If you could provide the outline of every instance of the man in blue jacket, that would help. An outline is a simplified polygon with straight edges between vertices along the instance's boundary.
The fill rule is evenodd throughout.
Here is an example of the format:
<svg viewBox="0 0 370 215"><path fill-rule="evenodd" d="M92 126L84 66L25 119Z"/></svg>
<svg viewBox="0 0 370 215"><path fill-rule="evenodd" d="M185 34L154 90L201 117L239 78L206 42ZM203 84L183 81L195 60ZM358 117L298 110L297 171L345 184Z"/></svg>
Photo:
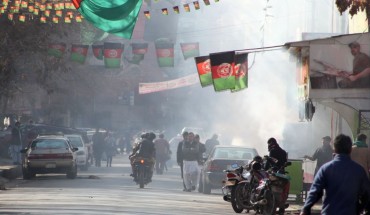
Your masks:
<svg viewBox="0 0 370 215"><path fill-rule="evenodd" d="M311 215L311 208L323 195L324 190L326 191L321 213L323 215L354 215L359 214L359 209L358 205L359 201L359 197L363 196L368 197L369 195L370 184L364 169L357 163L351 160L350 156L352 147L351 137L341 134L334 139L334 156L333 160L325 164L320 168L315 177L309 193L308 197L302 210L301 215Z"/></svg>

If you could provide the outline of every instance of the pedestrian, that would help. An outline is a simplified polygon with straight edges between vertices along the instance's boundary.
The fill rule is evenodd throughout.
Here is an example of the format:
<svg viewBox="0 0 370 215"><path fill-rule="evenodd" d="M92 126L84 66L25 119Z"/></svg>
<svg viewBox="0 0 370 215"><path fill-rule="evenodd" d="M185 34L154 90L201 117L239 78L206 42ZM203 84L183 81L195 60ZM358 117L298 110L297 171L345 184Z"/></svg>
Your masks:
<svg viewBox="0 0 370 215"><path fill-rule="evenodd" d="M322 146L316 149L316 150L312 156L305 155L304 158L307 159L314 161L316 160L316 166L315 170L314 175L315 176L317 172L323 164L324 164L332 160L333 152L333 150L330 144L331 142L331 138L328 136L326 136L322 138Z"/></svg>
<svg viewBox="0 0 370 215"><path fill-rule="evenodd" d="M199 152L198 163L200 166L203 165L204 160L204 156L203 155L206 151L206 149L205 144L204 144L200 142L200 138L199 134L195 134L194 141L198 144L199 144L200 149Z"/></svg>
<svg viewBox="0 0 370 215"><path fill-rule="evenodd" d="M323 202L321 213L323 215L352 215L359 214L358 207L359 197L366 195L369 196L370 184L365 171L361 166L350 158L352 147L351 137L341 134L334 139L334 156L333 160L323 165L318 171L315 177L307 198L300 214L301 215L307 215L311 214L311 209L314 204L320 200L325 190L326 196Z"/></svg>
<svg viewBox="0 0 370 215"><path fill-rule="evenodd" d="M102 155L104 151L104 138L103 134L99 131L99 128L97 128L96 131L92 137L93 145L93 150L95 162L95 166L97 167L101 167L101 163Z"/></svg>
<svg viewBox="0 0 370 215"><path fill-rule="evenodd" d="M198 161L198 170L199 168L198 175L198 180L200 177L200 170L202 167L204 163L204 154L206 150L205 146L206 145L201 142L200 141L200 136L199 134L195 134L194 141L195 142L198 144L199 144L199 148ZM199 180L197 185L198 187L198 192L199 190ZM200 192L202 192L201 190Z"/></svg>
<svg viewBox="0 0 370 215"><path fill-rule="evenodd" d="M188 131L187 133L186 131L182 133L183 140L179 142L177 149L177 162L180 167L181 173L181 177L183 180L183 191L186 191L186 188L183 175L184 175L183 168L183 155L182 148L184 143L187 142L188 142Z"/></svg>
<svg viewBox="0 0 370 215"><path fill-rule="evenodd" d="M206 140L205 144L206 152L205 152L207 156L208 156L215 146L220 144L218 140L218 136L217 134L213 134L211 138Z"/></svg>
<svg viewBox="0 0 370 215"><path fill-rule="evenodd" d="M189 131L188 138L189 141L187 141L182 144L183 166L183 177L185 185L186 190L184 191L190 192L196 189L198 182L199 169L198 164L200 149L200 144L193 140L195 139L194 133L190 132Z"/></svg>
<svg viewBox="0 0 370 215"><path fill-rule="evenodd" d="M368 178L369 178L370 162L370 152L366 143L367 136L364 134L359 134L357 137L357 141L353 143L351 155L352 160L356 162L361 165L364 169L366 173Z"/></svg>
<svg viewBox="0 0 370 215"><path fill-rule="evenodd" d="M169 152L170 150L168 141L165 139L164 138L164 134L159 134L159 138L154 141L154 145L156 150L156 163L155 165L156 173L162 175L165 167L166 162L168 159Z"/></svg>
<svg viewBox="0 0 370 215"><path fill-rule="evenodd" d="M22 163L21 158L21 154L20 150L22 149L22 141L21 124L18 120L13 127L11 131L11 142L9 150L12 160L13 164L15 165L19 165Z"/></svg>
<svg viewBox="0 0 370 215"><path fill-rule="evenodd" d="M106 137L105 138L105 151L104 149L106 156L107 160L106 161L106 165L107 167L111 167L112 165L113 156L116 155L117 150L115 141L116 142L113 136L110 132L108 132Z"/></svg>

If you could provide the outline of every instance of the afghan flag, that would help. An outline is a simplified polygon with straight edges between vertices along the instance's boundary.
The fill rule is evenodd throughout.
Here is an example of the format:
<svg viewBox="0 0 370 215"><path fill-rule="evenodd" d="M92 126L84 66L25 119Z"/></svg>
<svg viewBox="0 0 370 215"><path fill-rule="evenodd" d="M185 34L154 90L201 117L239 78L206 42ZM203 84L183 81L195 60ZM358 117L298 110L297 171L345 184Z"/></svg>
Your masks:
<svg viewBox="0 0 370 215"><path fill-rule="evenodd" d="M104 63L106 68L119 68L121 64L121 59L124 47L124 45L120 43L113 43L105 42L104 45L103 56L104 54Z"/></svg>
<svg viewBox="0 0 370 215"><path fill-rule="evenodd" d="M235 53L234 51L230 51L228 52L214 53L210 54L210 58L211 68L213 83L215 91L221 91L231 89L229 90L234 90L236 82L235 78L234 61Z"/></svg>
<svg viewBox="0 0 370 215"><path fill-rule="evenodd" d="M104 31L127 39L131 39L134 28L136 23L138 19L139 12L142 4L142 0L72 0L72 2L84 18L90 22L96 27Z"/></svg>
<svg viewBox="0 0 370 215"><path fill-rule="evenodd" d="M83 64L85 63L86 58L89 46L89 45L72 44L71 53L71 60L75 62L77 62Z"/></svg>
<svg viewBox="0 0 370 215"><path fill-rule="evenodd" d="M195 43L180 43L181 49L185 60L192 57L196 57L199 56L199 43L197 42Z"/></svg>
<svg viewBox="0 0 370 215"><path fill-rule="evenodd" d="M64 43L57 43L53 44L49 44L48 49L48 55L60 58L62 57L64 53L66 48L66 44Z"/></svg>
<svg viewBox="0 0 370 215"><path fill-rule="evenodd" d="M147 53L148 47L148 43L133 43L131 44L132 48L132 52L133 56L131 60L130 59L130 63L137 64L138 64L144 59L144 55Z"/></svg>
<svg viewBox="0 0 370 215"><path fill-rule="evenodd" d="M159 43L155 43L156 50L157 60L159 67L174 67L174 43L170 43L160 42Z"/></svg>
<svg viewBox="0 0 370 215"><path fill-rule="evenodd" d="M97 59L102 60L103 60L103 45L93 45L92 44L93 54Z"/></svg>
<svg viewBox="0 0 370 215"><path fill-rule="evenodd" d="M234 67L235 71L235 77L236 81L235 85L235 89L231 91L238 91L244 89L248 87L248 53L244 53L242 54L236 54L235 57L235 63Z"/></svg>
<svg viewBox="0 0 370 215"><path fill-rule="evenodd" d="M199 56L201 57L196 57L194 58L196 63L197 69L198 72L201 85L203 87L207 86L212 85L213 82L212 77L210 61L210 57L208 56Z"/></svg>

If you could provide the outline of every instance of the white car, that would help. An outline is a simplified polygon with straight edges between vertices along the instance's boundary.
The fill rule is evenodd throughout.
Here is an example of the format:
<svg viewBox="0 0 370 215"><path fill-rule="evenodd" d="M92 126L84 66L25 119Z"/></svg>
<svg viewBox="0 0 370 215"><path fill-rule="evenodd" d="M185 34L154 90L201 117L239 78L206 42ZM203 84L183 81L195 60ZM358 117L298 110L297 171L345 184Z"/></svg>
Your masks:
<svg viewBox="0 0 370 215"><path fill-rule="evenodd" d="M82 136L78 134L65 134L64 136L68 138L70 141L73 147L78 148L78 151L76 152L77 158L77 166L82 170L87 170L89 166L88 160L88 150L87 146L84 142Z"/></svg>

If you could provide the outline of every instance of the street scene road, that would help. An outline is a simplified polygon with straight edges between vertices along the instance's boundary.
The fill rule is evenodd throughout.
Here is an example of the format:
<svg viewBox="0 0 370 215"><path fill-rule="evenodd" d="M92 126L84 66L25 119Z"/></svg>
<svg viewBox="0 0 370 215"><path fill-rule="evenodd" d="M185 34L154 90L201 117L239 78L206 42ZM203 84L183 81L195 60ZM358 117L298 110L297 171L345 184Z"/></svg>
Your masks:
<svg viewBox="0 0 370 215"><path fill-rule="evenodd" d="M128 156L120 154L115 156L112 167L90 167L88 171L79 171L76 179L67 179L64 174L59 175L57 174L37 175L37 177L30 180L17 179L11 182L7 190L1 191L0 200L0 214L235 214L232 210L230 203L223 201L220 190L213 190L211 195L206 195L196 192L182 192L182 181L180 175L180 169L176 167L170 168L162 175L153 175L153 182L143 189L140 189L132 180Z"/></svg>

